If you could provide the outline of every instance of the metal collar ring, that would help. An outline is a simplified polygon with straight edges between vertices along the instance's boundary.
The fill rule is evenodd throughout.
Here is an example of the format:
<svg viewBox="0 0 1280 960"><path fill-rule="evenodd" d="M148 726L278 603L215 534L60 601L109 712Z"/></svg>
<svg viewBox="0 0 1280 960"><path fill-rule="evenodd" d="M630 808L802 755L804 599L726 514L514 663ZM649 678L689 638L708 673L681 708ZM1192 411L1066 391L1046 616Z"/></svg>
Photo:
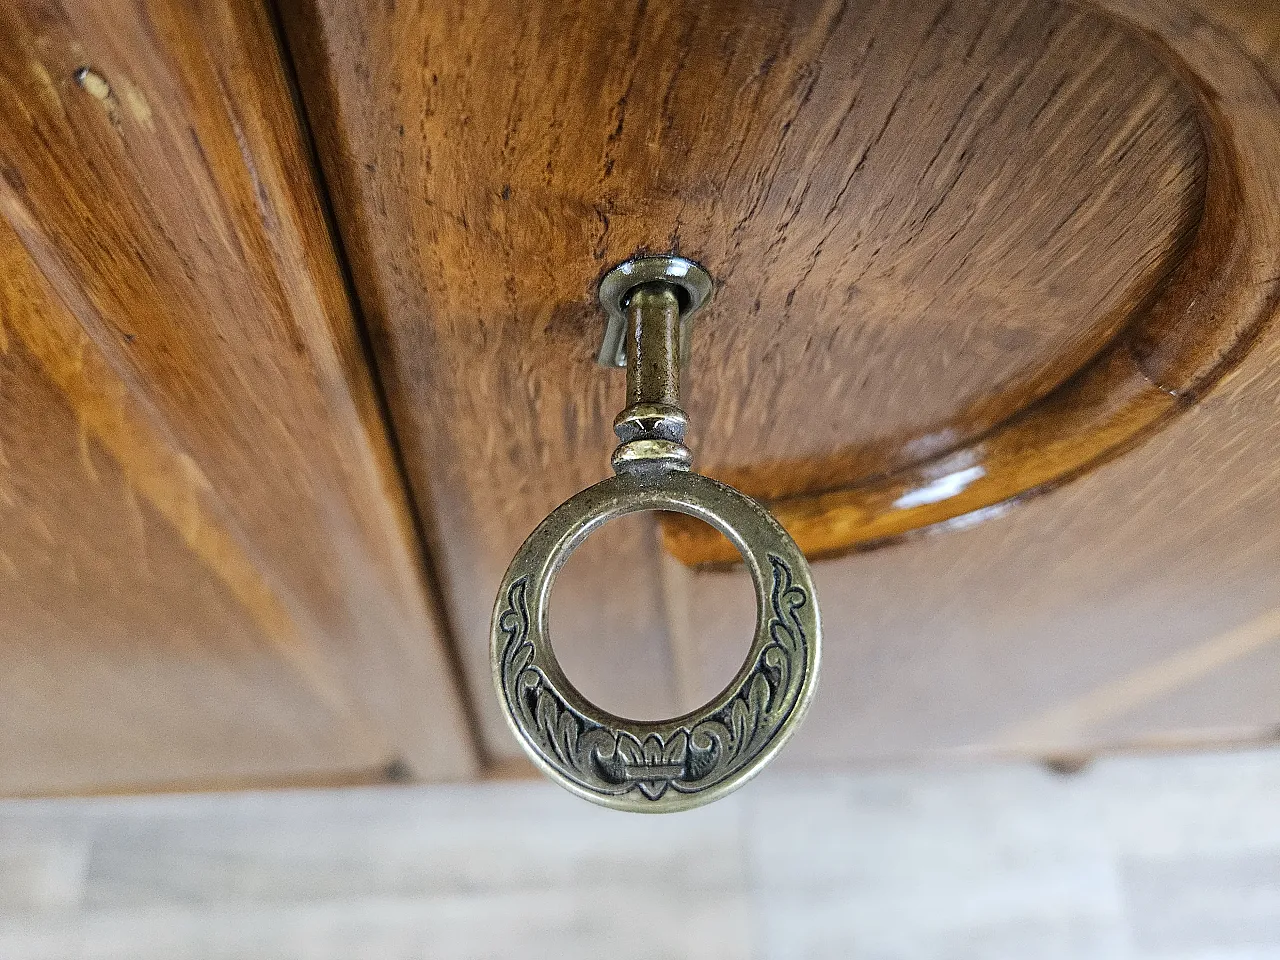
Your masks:
<svg viewBox="0 0 1280 960"><path fill-rule="evenodd" d="M501 585L492 623L493 680L508 722L525 750L543 771L578 795L602 805L639 812L672 812L708 803L746 782L775 754L798 725L809 704L819 667L820 624L812 581L805 559L790 537L764 508L732 487L684 469L649 474L622 473L582 491L553 511L532 533L515 556ZM757 626L747 661L727 688L702 708L666 721L631 721L613 715L588 702L565 677L552 650L548 628L548 603L554 578L574 549L608 520L645 509L676 511L700 518L726 535L740 551L756 588Z"/></svg>

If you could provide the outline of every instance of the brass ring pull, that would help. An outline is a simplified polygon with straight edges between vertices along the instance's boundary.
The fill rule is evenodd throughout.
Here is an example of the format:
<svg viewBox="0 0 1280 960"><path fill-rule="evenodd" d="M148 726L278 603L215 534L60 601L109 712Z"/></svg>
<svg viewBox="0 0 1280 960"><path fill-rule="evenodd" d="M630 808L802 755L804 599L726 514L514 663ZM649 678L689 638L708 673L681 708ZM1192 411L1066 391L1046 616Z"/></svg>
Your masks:
<svg viewBox="0 0 1280 960"><path fill-rule="evenodd" d="M686 418L679 406L680 327L710 294L710 280L697 264L667 257L628 262L606 277L601 293L625 314L629 404L614 424L621 442L612 459L617 475L578 493L551 513L520 547L502 582L491 626L494 685L509 723L523 748L543 771L576 794L603 805L640 812L671 812L701 805L726 794L759 771L796 729L811 699L819 667L820 621L809 567L793 540L761 505L733 488L689 470L690 455L683 443ZM644 722L621 719L591 704L568 681L556 660L548 635L548 603L554 578L574 549L609 519L644 510L676 511L701 519L722 532L738 549L754 582L757 614L755 637L745 662L729 686L704 707L668 721ZM665 268L695 282L680 284L652 276ZM638 286L622 286L615 278L648 273ZM614 352L607 344L601 358L611 360Z"/></svg>

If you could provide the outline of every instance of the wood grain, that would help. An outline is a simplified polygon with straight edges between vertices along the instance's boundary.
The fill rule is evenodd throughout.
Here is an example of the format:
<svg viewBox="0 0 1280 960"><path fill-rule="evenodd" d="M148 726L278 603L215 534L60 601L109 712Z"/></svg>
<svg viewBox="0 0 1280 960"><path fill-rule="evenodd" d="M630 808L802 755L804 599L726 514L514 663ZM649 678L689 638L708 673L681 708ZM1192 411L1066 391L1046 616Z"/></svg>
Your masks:
<svg viewBox="0 0 1280 960"><path fill-rule="evenodd" d="M420 562L363 354L327 233L271 24L258 4L228 0L197 4L158 0L127 5L24 0L0 10L0 380L5 413L0 430L0 615L5 643L0 646L0 790L25 793L190 781L342 776L402 759L421 776L461 776L476 770L476 754L423 583Z"/></svg>
<svg viewBox="0 0 1280 960"><path fill-rule="evenodd" d="M1122 746L1187 747L1273 734L1280 722L1280 635L1273 629L1280 604L1280 486L1276 485L1280 451L1280 337L1273 321L1279 281L1272 254L1245 260L1259 275L1233 295L1257 299L1267 322L1249 354L1209 394L1187 397L1185 413L1138 448L1069 485L977 525L815 565L827 639L823 685L808 722L780 762L823 766L949 752L1083 753ZM1236 136L1280 141L1280 69L1252 60L1233 29L1186 7L1147 0L1115 1L1109 7L1169 47L1195 82L1233 85L1233 93L1214 98L1222 127ZM1257 250L1275 250L1280 222L1280 168L1271 163L1241 163L1235 217L1247 224ZM739 573L693 572L688 601L700 611L704 671L718 672L732 638L716 625L733 603L724 595ZM685 684L704 690L711 682L694 675Z"/></svg>
<svg viewBox="0 0 1280 960"><path fill-rule="evenodd" d="M763 497L842 486L954 448L1047 394L1111 339L1177 260L1201 213L1207 161L1192 91L1137 33L1089 9L1038 1L1010 4L667 3L399 4L364 10L338 0L294 0L281 4L292 53L418 500L432 516L453 618L477 702L490 703L486 642L490 595L515 547L549 509L604 473L622 383L591 364L600 331L593 286L607 267L639 251L675 251L703 262L719 281L714 308L698 322L687 395L700 467ZM643 554L618 554L601 578L652 593ZM595 596L582 594L582 631L557 635L558 649L591 648L602 625ZM669 678L599 661L603 685L661 690ZM486 740L499 754L512 748L495 710L484 713ZM654 625L634 624L635 645L653 645Z"/></svg>
<svg viewBox="0 0 1280 960"><path fill-rule="evenodd" d="M1228 67L1197 73L1168 50L1156 46L1197 95L1197 110L1206 152L1204 197L1195 233L1159 285L1125 308L1126 321L1115 337L1072 377L978 438L931 459L840 489L821 489L772 501L770 507L811 558L869 546L937 524L972 522L1006 502L1038 493L1074 478L1136 445L1207 391L1246 353L1275 306L1268 260L1277 240L1268 229L1267 218L1255 219L1248 212L1273 202L1255 171L1280 164L1280 149L1274 136L1274 104L1253 98L1250 70ZM675 516L664 524L664 542L673 554L690 564L737 562L731 544Z"/></svg>

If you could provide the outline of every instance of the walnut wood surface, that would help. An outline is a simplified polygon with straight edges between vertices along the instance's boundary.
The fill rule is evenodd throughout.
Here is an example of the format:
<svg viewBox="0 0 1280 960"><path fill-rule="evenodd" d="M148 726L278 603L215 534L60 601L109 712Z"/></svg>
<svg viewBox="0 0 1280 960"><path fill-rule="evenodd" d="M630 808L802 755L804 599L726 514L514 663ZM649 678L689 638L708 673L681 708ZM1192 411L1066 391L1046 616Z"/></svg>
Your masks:
<svg viewBox="0 0 1280 960"><path fill-rule="evenodd" d="M282 0L289 45L406 460L482 726L477 744L452 673L406 506L265 8L248 0L143 0L130 6L23 0L0 10L0 647L0 792L20 794L268 782L369 782L396 760L415 777L469 776L483 753L505 770L514 749L490 704L485 634L495 586L515 546L550 507L606 472L622 377L592 364L601 329L593 286L607 266L638 251L676 251L703 261L721 281L714 308L699 320L687 393L701 467L769 499L815 554L874 544L969 513L950 534L816 564L828 638L823 694L786 763L829 763L934 750L1079 752L1117 743L1182 743L1256 735L1280 722L1280 517L1276 250L1280 248L1280 15L1249 0L930 4L773 2L358 4L345 0ZM689 569L660 554L652 524L631 517L573 558L552 605L558 652L582 692L627 716L666 716L709 699L741 660L743 584L735 571ZM668 523L666 546L691 563L726 559L718 539ZM1076 477L1076 482L1014 510L981 508Z"/></svg>
<svg viewBox="0 0 1280 960"><path fill-rule="evenodd" d="M1255 297L1266 324L1240 365L1210 393L1185 397L1186 412L1144 444L1071 484L972 527L815 565L827 636L824 685L805 729L780 763L826 765L873 757L917 756L926 751L1088 752L1112 746L1178 746L1273 735L1280 720L1280 431L1280 333L1274 323L1280 273L1274 268L1280 222L1280 166L1239 153L1233 217L1249 226L1254 280L1226 290L1237 298ZM1206 3L1200 13L1175 4L1114 1L1112 8L1167 45L1194 81L1232 87L1214 100L1219 122L1234 137L1280 143L1280 69L1266 52L1280 49L1280 12ZM683 685L705 697L738 642L718 624L736 601L727 597L741 573L687 572L687 603L701 612L700 656L677 659L692 670Z"/></svg>
<svg viewBox="0 0 1280 960"><path fill-rule="evenodd" d="M174 783L350 778L399 759L420 776L461 776L476 771L475 751L422 583L418 555L356 331L323 220L271 25L256 2L151 0L130 5L22 0L0 10L0 640L0 791L28 793Z"/></svg>
<svg viewBox="0 0 1280 960"><path fill-rule="evenodd" d="M1270 233L1266 217L1254 218L1249 212L1274 202L1253 172L1280 164L1273 102L1253 96L1256 78L1229 59L1198 72L1169 49L1152 44L1193 91L1205 150L1203 198L1194 234L1169 262L1167 276L1123 309L1126 321L1115 337L1069 379L984 434L928 460L839 489L821 488L771 501L773 511L812 558L872 545L936 524L966 522L1015 498L1023 498L1074 478L1135 445L1203 395L1249 349L1273 310L1269 259L1277 238ZM737 554L726 540L674 516L664 523L664 544L689 564L735 562Z"/></svg>
<svg viewBox="0 0 1280 960"><path fill-rule="evenodd" d="M367 10L339 0L290 0L282 5L292 54L419 502L432 514L453 617L476 700L489 708L485 638L492 590L515 547L551 507L606 472L610 422L621 401L621 379L591 364L601 326L593 288L605 268L639 251L675 251L703 262L719 282L713 308L697 323L687 395L698 465L763 497L836 489L960 448L1046 397L1109 344L1182 262L1206 206L1212 151L1202 135L1200 95L1151 38L1092 8L1052 4L737 3L584 5L571 3L400 4ZM670 685L667 667L639 670L597 657L598 689L617 700ZM642 551L610 556L599 581L643 595L662 588ZM604 621L599 594L579 593L580 627L556 635L559 650L591 649ZM1175 403L1168 393L1135 391L1130 360L1123 394L1098 398L1151 421ZM496 753L511 749L495 712L484 710L485 732ZM659 626L636 620L632 645L652 649ZM826 510L814 527L842 536ZM1045 431L1015 442L1043 444Z"/></svg>

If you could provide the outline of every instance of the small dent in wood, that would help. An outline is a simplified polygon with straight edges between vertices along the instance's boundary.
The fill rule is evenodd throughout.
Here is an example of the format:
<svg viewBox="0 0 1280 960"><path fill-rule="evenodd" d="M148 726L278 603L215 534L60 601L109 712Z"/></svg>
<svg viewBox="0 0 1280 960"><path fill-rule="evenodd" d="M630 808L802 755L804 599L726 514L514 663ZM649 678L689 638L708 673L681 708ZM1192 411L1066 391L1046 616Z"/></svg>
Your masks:
<svg viewBox="0 0 1280 960"><path fill-rule="evenodd" d="M106 107L109 118L114 127L119 125L118 110L123 102L131 119L141 127L149 131L154 131L153 115L149 102L143 92L126 79L121 80L118 85L120 92L118 97L115 89L103 74L88 66L81 66L74 71L73 78L79 87Z"/></svg>
<svg viewBox="0 0 1280 960"><path fill-rule="evenodd" d="M81 66L74 72L73 77L76 83L84 90L96 99L105 103L111 103L114 99L110 85L102 75L87 66Z"/></svg>
<svg viewBox="0 0 1280 960"><path fill-rule="evenodd" d="M109 124L118 131L120 125L119 114L119 102L110 84L102 74L87 66L80 66L73 74L73 78L79 87L104 106Z"/></svg>
<svg viewBox="0 0 1280 960"><path fill-rule="evenodd" d="M133 120L143 128L149 131L154 131L151 107L143 92L126 80L122 85L123 100Z"/></svg>

